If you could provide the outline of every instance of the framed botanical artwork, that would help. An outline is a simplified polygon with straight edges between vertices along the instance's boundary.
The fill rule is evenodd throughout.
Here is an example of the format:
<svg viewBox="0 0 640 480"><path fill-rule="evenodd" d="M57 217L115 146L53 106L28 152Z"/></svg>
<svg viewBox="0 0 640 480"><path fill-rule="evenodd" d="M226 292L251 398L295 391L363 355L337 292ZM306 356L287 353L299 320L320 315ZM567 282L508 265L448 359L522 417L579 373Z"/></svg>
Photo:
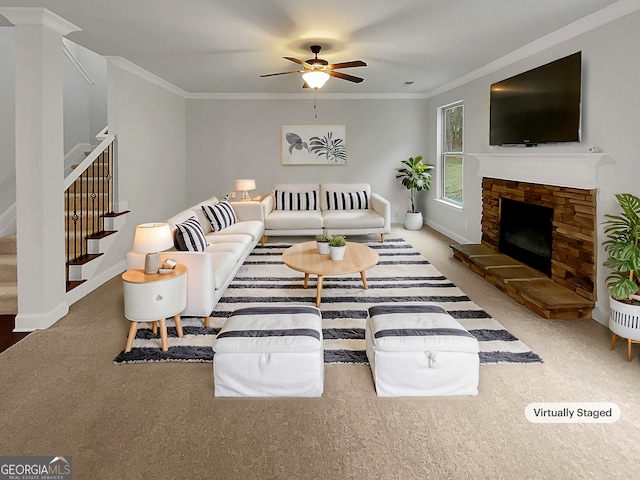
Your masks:
<svg viewBox="0 0 640 480"><path fill-rule="evenodd" d="M342 166L347 164L346 125L281 125L281 164L286 166L301 165L319 165Z"/></svg>

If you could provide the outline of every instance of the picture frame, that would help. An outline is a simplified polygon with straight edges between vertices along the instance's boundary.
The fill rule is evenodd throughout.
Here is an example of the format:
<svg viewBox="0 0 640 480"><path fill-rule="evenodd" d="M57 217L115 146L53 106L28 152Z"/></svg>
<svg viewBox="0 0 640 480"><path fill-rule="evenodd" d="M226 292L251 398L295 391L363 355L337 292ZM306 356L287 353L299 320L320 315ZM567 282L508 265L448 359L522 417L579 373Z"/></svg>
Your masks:
<svg viewBox="0 0 640 480"><path fill-rule="evenodd" d="M347 166L347 152L346 125L281 125L281 166L300 166L304 165L327 166Z"/></svg>

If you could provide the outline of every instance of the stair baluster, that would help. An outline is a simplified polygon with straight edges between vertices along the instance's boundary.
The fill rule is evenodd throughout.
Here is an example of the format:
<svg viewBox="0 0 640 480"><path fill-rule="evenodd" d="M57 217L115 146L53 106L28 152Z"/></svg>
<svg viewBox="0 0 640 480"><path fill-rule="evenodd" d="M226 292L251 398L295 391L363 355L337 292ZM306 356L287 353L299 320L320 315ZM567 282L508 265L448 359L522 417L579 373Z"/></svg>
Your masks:
<svg viewBox="0 0 640 480"><path fill-rule="evenodd" d="M65 191L66 213L66 231L67 291L85 281L70 274L70 266L84 264L102 253L88 251L87 240L101 238L111 233L106 231L104 227L104 217L115 215L113 207L113 136L109 136L98 146L103 148L99 153L92 152L77 168L82 168L81 172L74 172L66 179L72 182Z"/></svg>

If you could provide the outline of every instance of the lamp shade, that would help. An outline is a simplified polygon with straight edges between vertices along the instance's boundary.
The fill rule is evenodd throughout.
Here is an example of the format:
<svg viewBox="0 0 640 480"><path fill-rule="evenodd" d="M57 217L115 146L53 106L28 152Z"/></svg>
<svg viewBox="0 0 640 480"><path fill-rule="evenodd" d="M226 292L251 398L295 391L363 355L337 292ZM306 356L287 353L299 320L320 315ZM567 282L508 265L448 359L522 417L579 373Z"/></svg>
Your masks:
<svg viewBox="0 0 640 480"><path fill-rule="evenodd" d="M238 191L243 191L252 190L256 189L256 186L255 179L238 179L236 180L235 181L235 190Z"/></svg>
<svg viewBox="0 0 640 480"><path fill-rule="evenodd" d="M137 225L132 248L133 251L141 253L156 253L171 248L174 244L170 228L167 223L145 223Z"/></svg>
<svg viewBox="0 0 640 480"><path fill-rule="evenodd" d="M331 76L329 74L323 71L310 71L303 74L302 77L309 87L317 90L323 86Z"/></svg>

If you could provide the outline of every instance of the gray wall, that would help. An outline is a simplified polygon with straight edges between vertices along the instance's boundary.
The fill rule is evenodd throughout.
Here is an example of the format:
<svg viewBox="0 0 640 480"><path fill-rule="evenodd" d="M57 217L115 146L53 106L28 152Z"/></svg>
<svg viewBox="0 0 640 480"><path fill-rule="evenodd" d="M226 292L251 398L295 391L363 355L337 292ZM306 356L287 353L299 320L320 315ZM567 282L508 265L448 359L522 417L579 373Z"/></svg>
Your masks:
<svg viewBox="0 0 640 480"><path fill-rule="evenodd" d="M66 154L78 144L97 144L95 137L107 124L106 59L70 41L64 41L94 82L93 86L88 84L71 62L65 57L63 61L64 89L64 150Z"/></svg>
<svg viewBox="0 0 640 480"><path fill-rule="evenodd" d="M409 199L408 193L395 178L395 168L400 167L400 161L414 155L425 154L430 141L427 134L425 100L348 100L324 99L321 93L317 95L318 120L314 118L313 93L309 92L309 99L239 100L188 100L187 105L187 202L193 204L212 195L222 196L234 190L234 178L256 178L257 189L251 196L267 194L278 182L366 182L371 184L373 190L392 201L392 214L399 212L398 221L402 221ZM282 166L280 162L280 129L282 124L345 124L347 131L347 166Z"/></svg>
<svg viewBox="0 0 640 480"><path fill-rule="evenodd" d="M613 195L624 192L640 195L639 169L640 165L640 137L636 131L640 125L640 97L637 92L640 75L640 58L636 47L640 42L640 13L634 13L525 59L485 77L429 99L426 104L427 124L425 128L431 139L435 139L437 108L456 100L465 100L465 153L518 153L518 147L488 147L489 87L492 83L580 50L583 56L583 99L582 143L537 147L536 152L553 153L585 152L589 146L597 146L609 156L598 168L598 242L602 242L604 236L601 225L605 214L619 212ZM428 223L453 237L463 241L480 242L481 194L481 179L478 175L478 161L468 154L465 158L464 185L464 210L457 211L434 200L435 192L431 191L425 200L428 204ZM598 304L593 316L605 324L608 317L608 291L605 284L606 271L601 265L606 255L601 247L598 253ZM433 158L436 153L435 141L430 141L428 155Z"/></svg>
<svg viewBox="0 0 640 480"><path fill-rule="evenodd" d="M0 215L15 202L16 197L15 174L15 46L14 27L0 27Z"/></svg>
<svg viewBox="0 0 640 480"><path fill-rule="evenodd" d="M131 248L136 225L140 223L163 221L185 207L186 163L186 145L185 141L186 109L185 99L169 90L153 83L138 74L131 72L131 65L121 59L110 59L107 66L108 96L108 118L110 133L116 134L118 147L117 168L118 172L117 199L121 204L120 209L131 209L126 225L118 236L116 246L109 251L103 265L104 270L124 260L126 254Z"/></svg>

